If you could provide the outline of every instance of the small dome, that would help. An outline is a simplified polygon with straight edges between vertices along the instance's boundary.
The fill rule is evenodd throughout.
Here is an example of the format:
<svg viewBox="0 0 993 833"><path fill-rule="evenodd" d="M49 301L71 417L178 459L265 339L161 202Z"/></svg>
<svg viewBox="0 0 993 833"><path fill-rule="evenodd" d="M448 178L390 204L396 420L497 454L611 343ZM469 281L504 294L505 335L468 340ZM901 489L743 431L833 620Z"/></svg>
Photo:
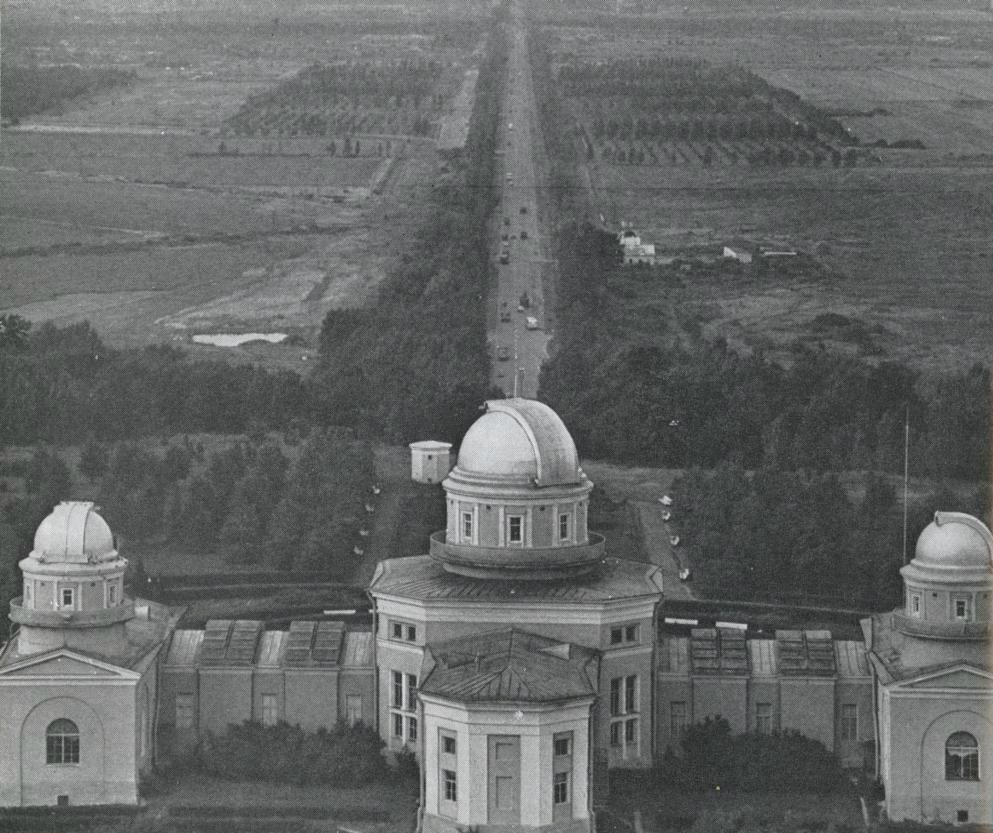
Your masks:
<svg viewBox="0 0 993 833"><path fill-rule="evenodd" d="M458 457L458 468L474 474L526 479L540 486L576 484L581 482L582 477L575 445L563 422L551 408L536 400L518 399L492 400L486 403L487 412L470 427L463 440Z"/></svg>
<svg viewBox="0 0 993 833"><path fill-rule="evenodd" d="M968 514L955 512L936 512L933 522L926 527L918 538L913 563L921 567L932 567L942 569L990 569L993 558L993 536L982 522Z"/></svg>
<svg viewBox="0 0 993 833"><path fill-rule="evenodd" d="M57 505L49 516L44 519L36 531L32 556L42 562L84 563L110 561L117 557L112 533L108 525L97 512L92 502L65 501Z"/></svg>

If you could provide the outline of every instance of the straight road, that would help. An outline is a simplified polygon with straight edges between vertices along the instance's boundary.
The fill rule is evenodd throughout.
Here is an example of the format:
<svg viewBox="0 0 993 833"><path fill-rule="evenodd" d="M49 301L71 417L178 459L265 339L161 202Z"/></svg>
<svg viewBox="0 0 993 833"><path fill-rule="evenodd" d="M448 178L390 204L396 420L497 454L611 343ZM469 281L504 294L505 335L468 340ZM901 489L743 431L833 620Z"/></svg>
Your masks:
<svg viewBox="0 0 993 833"><path fill-rule="evenodd" d="M549 223L541 212L538 200L538 183L544 179L542 146L528 55L528 32L520 0L512 6L509 56L497 152L504 163L498 166L502 193L493 234L493 256L498 274L497 286L490 299L496 310L488 337L492 356L491 383L509 395L535 399L540 368L548 356L547 345L551 335L547 327L549 320L545 304L545 282L554 276L554 264L550 260Z"/></svg>

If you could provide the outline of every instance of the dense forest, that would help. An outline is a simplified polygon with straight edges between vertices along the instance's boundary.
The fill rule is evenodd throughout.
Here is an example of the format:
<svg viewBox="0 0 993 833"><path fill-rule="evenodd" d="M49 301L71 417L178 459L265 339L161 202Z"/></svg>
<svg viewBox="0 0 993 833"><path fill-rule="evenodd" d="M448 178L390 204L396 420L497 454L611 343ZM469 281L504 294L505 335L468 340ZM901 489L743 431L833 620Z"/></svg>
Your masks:
<svg viewBox="0 0 993 833"><path fill-rule="evenodd" d="M560 338L556 354L543 368L539 395L566 421L584 455L638 465L713 466L730 459L748 468L774 467L791 470L868 469L895 472L903 470L904 422L909 417L911 470L918 476L987 480L990 473L990 370L979 366L930 381L905 364L844 356L798 344L788 367L757 353L747 355L675 328L663 307L645 304L637 284L650 279L655 287L679 276L660 266L649 273L623 268L615 237L587 225L564 231L560 251Z"/></svg>
<svg viewBox="0 0 993 833"><path fill-rule="evenodd" d="M502 82L507 52L505 29L499 24L494 28L486 61L481 67L465 156L451 160L449 172L440 174L423 214L425 221L400 267L383 282L377 304L369 309L332 311L325 319L321 334L320 362L311 379L315 411L322 423L354 425L395 443L430 437L456 441L478 415L477 406L487 397L489 364L486 346L485 304L491 268L488 257L487 221L495 205L494 155Z"/></svg>
<svg viewBox="0 0 993 833"><path fill-rule="evenodd" d="M133 70L127 72L113 68L83 68L73 65L50 66L46 67L26 66L4 63L0 69L0 115L15 122L25 117L54 108L76 97L93 93L114 86L129 84L137 77Z"/></svg>
<svg viewBox="0 0 993 833"><path fill-rule="evenodd" d="M672 521L691 557L694 585L712 597L766 599L785 602L821 603L870 610L886 609L899 602L902 589L899 568L903 565L901 504L891 483L879 476L869 476L862 498L854 500L835 474L803 476L795 472L767 468L750 474L739 466L724 463L711 473L694 468L672 485L677 508ZM936 510L966 511L989 522L990 488L982 486L966 500L945 489L911 502L908 520L908 558L913 556L913 544Z"/></svg>

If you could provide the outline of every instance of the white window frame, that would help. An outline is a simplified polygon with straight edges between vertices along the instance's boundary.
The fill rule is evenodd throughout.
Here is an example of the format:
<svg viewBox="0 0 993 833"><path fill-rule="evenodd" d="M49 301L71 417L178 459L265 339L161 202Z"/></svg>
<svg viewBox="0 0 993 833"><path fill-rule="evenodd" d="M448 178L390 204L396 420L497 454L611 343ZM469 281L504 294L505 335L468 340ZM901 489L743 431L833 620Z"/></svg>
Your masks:
<svg viewBox="0 0 993 833"><path fill-rule="evenodd" d="M859 725L858 704L842 703L840 707L840 729L841 739L847 741L857 741L859 736Z"/></svg>
<svg viewBox="0 0 993 833"><path fill-rule="evenodd" d="M919 592L911 592L909 595L909 608L908 612L911 617L916 618L920 618L922 609L922 594Z"/></svg>
<svg viewBox="0 0 993 833"><path fill-rule="evenodd" d="M637 757L640 753L640 719L641 713L640 704L640 680L638 675L626 675L621 677L612 678L610 684L610 694L608 706L610 713L610 745L616 749L620 749L621 758ZM628 738L633 731L634 739ZM618 701L615 707L615 692Z"/></svg>
<svg viewBox="0 0 993 833"><path fill-rule="evenodd" d="M57 599L59 609L68 610L75 610L78 597L75 586L60 586L58 589L58 595ZM65 602L66 594L69 594L69 601Z"/></svg>
<svg viewBox="0 0 993 833"><path fill-rule="evenodd" d="M462 509L460 519L459 539L461 543L475 544L476 540L475 511Z"/></svg>
<svg viewBox="0 0 993 833"><path fill-rule="evenodd" d="M770 702L757 702L755 713L755 731L759 734L771 734L773 730L773 704Z"/></svg>
<svg viewBox="0 0 993 833"><path fill-rule="evenodd" d="M558 539L559 543L568 543L573 540L572 529L573 526L571 514L560 512L558 516ZM563 534L563 524L565 528L565 534Z"/></svg>
<svg viewBox="0 0 993 833"><path fill-rule="evenodd" d="M105 607L113 607L117 605L117 586L115 582L110 582L105 585L106 591L106 600Z"/></svg>
<svg viewBox="0 0 993 833"><path fill-rule="evenodd" d="M269 693L262 693L260 703L260 720L262 725L266 727L275 726L279 721L279 705L277 695Z"/></svg>
<svg viewBox="0 0 993 833"><path fill-rule="evenodd" d="M418 682L417 675L404 672L395 669L390 671L390 695L391 737L394 741L406 744L416 743L419 736L419 725L417 713L417 700L416 695ZM399 704L396 695L399 687L401 695ZM396 732L399 725L400 731Z"/></svg>
<svg viewBox="0 0 993 833"><path fill-rule="evenodd" d="M972 622L972 601L970 595L956 594L951 597L952 612L952 617L955 621L962 622ZM962 604L964 609L964 615L959 616L957 611L959 604Z"/></svg>
<svg viewBox="0 0 993 833"><path fill-rule="evenodd" d="M29 609L32 605L32 586L30 580L25 580L24 585L24 606Z"/></svg>
<svg viewBox="0 0 993 833"><path fill-rule="evenodd" d="M522 514L507 514L505 518L506 542L508 546L525 546L526 538L526 516ZM515 539L512 535L512 531L515 521L519 522L519 537Z"/></svg>
<svg viewBox="0 0 993 833"><path fill-rule="evenodd" d="M571 772L567 770L553 773L553 805L567 805L571 802L570 789Z"/></svg>

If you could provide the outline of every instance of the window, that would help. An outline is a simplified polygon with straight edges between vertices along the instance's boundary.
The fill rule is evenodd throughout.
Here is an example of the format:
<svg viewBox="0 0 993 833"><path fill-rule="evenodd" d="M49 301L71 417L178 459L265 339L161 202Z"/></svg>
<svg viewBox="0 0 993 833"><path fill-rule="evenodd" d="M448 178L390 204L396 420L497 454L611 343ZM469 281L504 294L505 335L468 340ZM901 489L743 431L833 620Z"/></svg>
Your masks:
<svg viewBox="0 0 993 833"><path fill-rule="evenodd" d="M620 706L621 702L621 691L623 682L622 678L613 678L610 684L610 712L613 717L621 714Z"/></svg>
<svg viewBox="0 0 993 833"><path fill-rule="evenodd" d="M524 520L523 516L515 515L511 515L507 517L507 539L508 543L524 543Z"/></svg>
<svg viewBox="0 0 993 833"><path fill-rule="evenodd" d="M557 757L570 755L571 737L566 736L564 737L556 737L554 741L554 755Z"/></svg>
<svg viewBox="0 0 993 833"><path fill-rule="evenodd" d="M910 597L910 615L914 617L920 617L921 613L921 595L918 593L913 593Z"/></svg>
<svg viewBox="0 0 993 833"><path fill-rule="evenodd" d="M566 541L570 540L570 516L567 514L559 514L559 541Z"/></svg>
<svg viewBox="0 0 993 833"><path fill-rule="evenodd" d="M392 622L392 637L395 639L403 639L403 624L398 622Z"/></svg>
<svg viewBox="0 0 993 833"><path fill-rule="evenodd" d="M631 718L625 721L625 740L626 744L633 744L637 743L638 737L638 718Z"/></svg>
<svg viewBox="0 0 993 833"><path fill-rule="evenodd" d="M361 695L346 695L346 719L349 725L353 727L363 722L363 705Z"/></svg>
<svg viewBox="0 0 993 833"><path fill-rule="evenodd" d="M472 512L462 512L462 540L465 542L472 542L473 534L473 516Z"/></svg>
<svg viewBox="0 0 993 833"><path fill-rule="evenodd" d="M858 712L856 704L841 704L841 718L840 722L841 736L843 740L854 741L858 739Z"/></svg>
<svg viewBox="0 0 993 833"><path fill-rule="evenodd" d="M444 754L455 755L457 754L457 741L455 736L449 735L442 735L442 750Z"/></svg>
<svg viewBox="0 0 993 833"><path fill-rule="evenodd" d="M415 742L418 737L418 724L416 713L417 676L394 670L391 674L392 683L391 692L392 737L405 742Z"/></svg>
<svg viewBox="0 0 993 833"><path fill-rule="evenodd" d="M107 586L107 602L108 606L115 606L117 603L117 588L115 584L111 584Z"/></svg>
<svg viewBox="0 0 993 833"><path fill-rule="evenodd" d="M956 732L947 739L945 747L945 774L946 780L958 780L979 781L979 748L975 737L965 732Z"/></svg>
<svg viewBox="0 0 993 833"><path fill-rule="evenodd" d="M416 625L406 623L397 621L391 622L391 634L393 639L414 642L417 638L417 629Z"/></svg>
<svg viewBox="0 0 993 833"><path fill-rule="evenodd" d="M756 703L756 714L755 729L757 733L764 734L771 734L772 730L772 703Z"/></svg>
<svg viewBox="0 0 993 833"><path fill-rule="evenodd" d="M627 643L636 643L638 640L638 624L629 625L611 628L610 639L611 645L617 645Z"/></svg>
<svg viewBox="0 0 993 833"><path fill-rule="evenodd" d="M46 763L58 765L67 764L78 764L80 760L80 744L79 729L75 723L67 719L57 719L50 724L46 731Z"/></svg>
<svg viewBox="0 0 993 833"><path fill-rule="evenodd" d="M393 670L392 675L393 679L392 698L392 705L396 708L403 708L404 702L404 676L402 672Z"/></svg>
<svg viewBox="0 0 993 833"><path fill-rule="evenodd" d="M566 771L554 773L553 780L553 800L554 804L564 804L569 802L569 788L570 772Z"/></svg>
<svg viewBox="0 0 993 833"><path fill-rule="evenodd" d="M444 793L444 801L457 802L457 776L455 771L446 769L442 770Z"/></svg>
<svg viewBox="0 0 993 833"><path fill-rule="evenodd" d="M672 701L670 704L670 734L673 739L679 738L686 727L688 722L687 705L686 701Z"/></svg>
<svg viewBox="0 0 993 833"><path fill-rule="evenodd" d="M956 810L956 821L959 823L964 823L969 821L969 815L968 810Z"/></svg>
<svg viewBox="0 0 993 833"><path fill-rule="evenodd" d="M621 746L621 722L613 722L610 726L610 746L617 747Z"/></svg>
<svg viewBox="0 0 993 833"><path fill-rule="evenodd" d="M263 726L273 726L277 724L279 719L278 710L278 703L277 696L272 694L263 694L261 700L262 712L261 717Z"/></svg>
<svg viewBox="0 0 993 833"><path fill-rule="evenodd" d="M406 631L407 629L407 641L416 641L417 637L416 626L412 625L408 625Z"/></svg>
<svg viewBox="0 0 993 833"><path fill-rule="evenodd" d="M177 729L192 729L194 725L193 695L189 693L182 693L176 695L175 708L175 725Z"/></svg>
<svg viewBox="0 0 993 833"><path fill-rule="evenodd" d="M61 606L70 608L74 607L74 588L62 588L60 592Z"/></svg>
<svg viewBox="0 0 993 833"><path fill-rule="evenodd" d="M625 678L625 713L630 713L638 711L637 704L637 676L629 676Z"/></svg>
<svg viewBox="0 0 993 833"><path fill-rule="evenodd" d="M26 607L29 607L31 604L31 586L30 582L26 581L24 585L24 602Z"/></svg>
<svg viewBox="0 0 993 833"><path fill-rule="evenodd" d="M953 600L953 615L956 620L967 621L971 621L970 606L970 599L967 597L955 597Z"/></svg>

